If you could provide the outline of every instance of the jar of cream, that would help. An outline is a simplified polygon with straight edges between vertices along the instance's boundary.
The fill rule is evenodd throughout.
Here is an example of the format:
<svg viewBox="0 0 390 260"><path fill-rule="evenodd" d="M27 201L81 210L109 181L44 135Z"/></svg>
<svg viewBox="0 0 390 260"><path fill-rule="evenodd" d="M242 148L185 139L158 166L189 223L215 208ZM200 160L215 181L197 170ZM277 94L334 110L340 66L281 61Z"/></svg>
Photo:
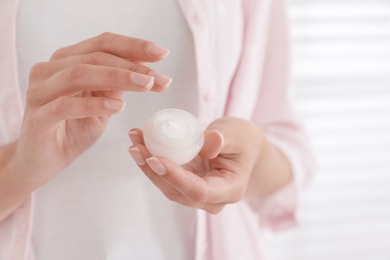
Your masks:
<svg viewBox="0 0 390 260"><path fill-rule="evenodd" d="M177 109L164 109L154 114L146 123L144 129L144 140L147 148L153 156L162 156L171 160L180 165L187 163L193 159L199 152L204 142L204 135L197 119L191 114L183 110Z"/></svg>

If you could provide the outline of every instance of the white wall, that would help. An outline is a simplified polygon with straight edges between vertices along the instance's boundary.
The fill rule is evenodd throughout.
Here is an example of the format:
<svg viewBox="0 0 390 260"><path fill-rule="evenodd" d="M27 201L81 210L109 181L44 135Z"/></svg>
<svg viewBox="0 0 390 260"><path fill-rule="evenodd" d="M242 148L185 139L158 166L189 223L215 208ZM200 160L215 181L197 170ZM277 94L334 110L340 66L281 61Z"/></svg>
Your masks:
<svg viewBox="0 0 390 260"><path fill-rule="evenodd" d="M320 169L312 185L303 198L302 223L300 228L276 235L272 244L272 260L390 260L390 1L382 0L289 0L294 47L294 98L298 109L308 126L320 163Z"/></svg>

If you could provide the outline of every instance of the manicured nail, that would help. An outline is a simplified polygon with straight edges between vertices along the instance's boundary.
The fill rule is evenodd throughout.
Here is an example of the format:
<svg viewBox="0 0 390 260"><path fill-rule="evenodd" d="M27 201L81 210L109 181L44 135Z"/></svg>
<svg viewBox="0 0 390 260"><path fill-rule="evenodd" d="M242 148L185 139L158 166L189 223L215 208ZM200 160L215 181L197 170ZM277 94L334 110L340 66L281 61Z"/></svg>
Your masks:
<svg viewBox="0 0 390 260"><path fill-rule="evenodd" d="M172 80L172 79L166 76L154 71L151 71L147 74L154 78L154 83L161 87L162 88L166 88L171 84Z"/></svg>
<svg viewBox="0 0 390 260"><path fill-rule="evenodd" d="M164 175L166 172L166 170L162 163L155 157L151 157L147 159L146 160L146 161L151 169L157 173L159 175Z"/></svg>
<svg viewBox="0 0 390 260"><path fill-rule="evenodd" d="M129 148L129 152L132 157L136 163L140 166L141 166L145 165L145 161L143 157L142 156L141 150L137 147L131 147L133 148Z"/></svg>
<svg viewBox="0 0 390 260"><path fill-rule="evenodd" d="M122 100L110 99L109 99L104 101L104 106L108 109L116 111L123 111L123 110L125 107L125 102L123 102Z"/></svg>
<svg viewBox="0 0 390 260"><path fill-rule="evenodd" d="M169 50L164 47L161 46L156 44L150 43L146 48L147 52L148 52L153 55L158 56L164 57L168 55L170 52Z"/></svg>
<svg viewBox="0 0 390 260"><path fill-rule="evenodd" d="M141 142L140 136L139 136L137 131L132 130L128 132L129 137L132 143L135 144L140 144Z"/></svg>
<svg viewBox="0 0 390 260"><path fill-rule="evenodd" d="M138 85L147 89L150 89L154 84L154 78L150 76L134 72L133 71L130 75L130 79L134 84Z"/></svg>

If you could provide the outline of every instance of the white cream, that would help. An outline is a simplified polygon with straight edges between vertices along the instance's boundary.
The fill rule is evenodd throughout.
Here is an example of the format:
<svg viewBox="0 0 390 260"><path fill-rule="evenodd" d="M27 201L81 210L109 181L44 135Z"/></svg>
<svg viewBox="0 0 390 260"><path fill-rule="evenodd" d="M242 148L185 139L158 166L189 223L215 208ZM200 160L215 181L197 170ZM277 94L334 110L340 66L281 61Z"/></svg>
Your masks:
<svg viewBox="0 0 390 260"><path fill-rule="evenodd" d="M144 140L146 146L152 155L165 157L180 165L187 163L193 159L199 152L204 142L203 132L199 125L198 120L191 114L183 110L177 109L167 109L156 112L146 123L144 129Z"/></svg>

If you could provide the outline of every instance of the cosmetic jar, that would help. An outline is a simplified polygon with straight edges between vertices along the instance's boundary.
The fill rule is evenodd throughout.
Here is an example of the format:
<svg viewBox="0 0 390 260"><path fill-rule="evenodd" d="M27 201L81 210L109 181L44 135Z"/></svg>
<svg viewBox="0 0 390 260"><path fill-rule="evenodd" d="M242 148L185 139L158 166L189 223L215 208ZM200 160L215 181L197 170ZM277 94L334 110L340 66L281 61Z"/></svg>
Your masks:
<svg viewBox="0 0 390 260"><path fill-rule="evenodd" d="M144 140L147 148L153 156L162 156L171 160L180 165L187 163L197 156L204 142L204 137L203 132L196 117L184 110L168 108L157 112L146 122L144 129Z"/></svg>

